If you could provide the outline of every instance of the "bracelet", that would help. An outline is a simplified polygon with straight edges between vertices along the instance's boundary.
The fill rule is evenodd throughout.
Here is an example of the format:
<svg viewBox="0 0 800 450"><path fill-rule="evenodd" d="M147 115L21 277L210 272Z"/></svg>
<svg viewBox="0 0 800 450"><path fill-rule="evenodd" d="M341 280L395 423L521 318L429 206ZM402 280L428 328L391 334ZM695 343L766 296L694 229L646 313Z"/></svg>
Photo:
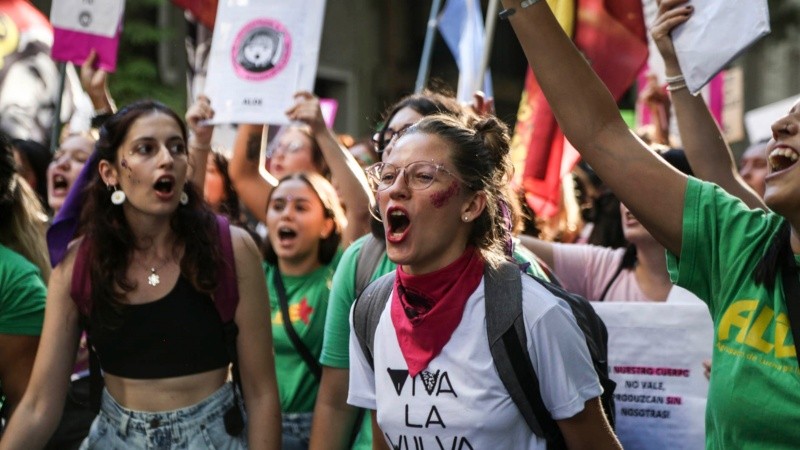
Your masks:
<svg viewBox="0 0 800 450"><path fill-rule="evenodd" d="M685 80L684 76L681 74L678 75L670 77L666 77L665 80L667 84L673 84L681 82L684 82Z"/></svg>
<svg viewBox="0 0 800 450"><path fill-rule="evenodd" d="M508 18L516 13L516 8L508 8L500 11L498 15L501 20L508 20ZM542 0L523 0L519 5L521 9L527 8L537 3Z"/></svg>
<svg viewBox="0 0 800 450"><path fill-rule="evenodd" d="M509 17L516 13L516 10L513 8L509 8L501 11L500 11L498 15L501 20L508 20Z"/></svg>
<svg viewBox="0 0 800 450"><path fill-rule="evenodd" d="M672 92L686 88L687 88L687 86L685 82L681 81L681 82L672 83L667 85L667 91Z"/></svg>

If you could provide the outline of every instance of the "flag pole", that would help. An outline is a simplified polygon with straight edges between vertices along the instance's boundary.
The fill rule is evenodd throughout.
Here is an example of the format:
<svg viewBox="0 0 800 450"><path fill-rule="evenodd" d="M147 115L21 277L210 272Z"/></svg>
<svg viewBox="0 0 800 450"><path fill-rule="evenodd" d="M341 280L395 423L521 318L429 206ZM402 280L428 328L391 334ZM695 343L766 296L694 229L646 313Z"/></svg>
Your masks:
<svg viewBox="0 0 800 450"><path fill-rule="evenodd" d="M430 67L430 61L432 54L433 39L436 31L436 19L440 9L441 4L441 0L433 0L433 1L427 25L426 35L423 48L422 57L416 81L415 92L418 93L422 91L425 87L429 73Z"/></svg>
<svg viewBox="0 0 800 450"><path fill-rule="evenodd" d="M491 0L488 7L484 35L484 45L479 73L477 74L476 81L476 85L472 92L479 91L483 91L485 74L489 64L495 29L498 14L499 4L499 0Z"/></svg>
<svg viewBox="0 0 800 450"><path fill-rule="evenodd" d="M58 94L54 110L54 115L51 128L50 143L50 153L54 154L58 146L58 139L60 134L61 122L61 113L66 77L66 62L59 62L59 83Z"/></svg>

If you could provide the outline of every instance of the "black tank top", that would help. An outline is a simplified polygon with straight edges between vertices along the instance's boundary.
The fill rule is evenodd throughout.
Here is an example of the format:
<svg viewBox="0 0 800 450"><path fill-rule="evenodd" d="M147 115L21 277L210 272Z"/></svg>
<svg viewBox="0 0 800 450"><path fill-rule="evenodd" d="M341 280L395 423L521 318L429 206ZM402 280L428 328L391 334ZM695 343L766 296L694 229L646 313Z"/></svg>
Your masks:
<svg viewBox="0 0 800 450"><path fill-rule="evenodd" d="M92 327L92 342L100 361L103 371L120 377L136 379L166 378L196 374L227 366L230 361L225 345L222 322L210 296L198 292L185 277L180 276L174 288L163 298L149 303L124 306L122 324L113 330L97 326Z"/></svg>

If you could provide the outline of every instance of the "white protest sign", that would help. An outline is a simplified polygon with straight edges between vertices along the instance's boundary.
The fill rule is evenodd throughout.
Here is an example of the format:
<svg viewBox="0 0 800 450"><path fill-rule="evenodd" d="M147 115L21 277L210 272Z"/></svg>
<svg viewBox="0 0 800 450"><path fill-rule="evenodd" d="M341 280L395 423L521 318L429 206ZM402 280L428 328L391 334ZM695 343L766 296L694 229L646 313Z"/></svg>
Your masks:
<svg viewBox="0 0 800 450"><path fill-rule="evenodd" d="M213 123L250 123L289 124L284 112L294 104L293 97L298 90L312 91L315 81L325 4L325 0L272 0L268 2L251 0L222 0L219 5L209 59L205 90L205 94L211 99L215 112Z"/></svg>
<svg viewBox="0 0 800 450"><path fill-rule="evenodd" d="M118 27L124 11L125 0L57 0L52 3L50 19L52 27L107 37L114 37L118 31Z"/></svg>
<svg viewBox="0 0 800 450"><path fill-rule="evenodd" d="M693 449L704 449L704 422L708 383L703 373L703 361L711 359L713 334L712 322L706 304L668 303L594 302L593 306L605 323L609 334L608 348L609 375L617 384L615 393L616 413L616 432L624 448L661 450L666 448Z"/></svg>
<svg viewBox="0 0 800 450"><path fill-rule="evenodd" d="M687 85L692 94L697 94L703 86L730 62L759 39L770 32L769 14L767 0L693 0L689 2L694 8L694 12L688 21L674 29L672 34L675 50Z"/></svg>
<svg viewBox="0 0 800 450"><path fill-rule="evenodd" d="M748 111L745 115L745 124L750 143L754 143L772 137L772 131L771 127L774 122L787 114L793 105L800 100L800 96L792 97L773 103Z"/></svg>

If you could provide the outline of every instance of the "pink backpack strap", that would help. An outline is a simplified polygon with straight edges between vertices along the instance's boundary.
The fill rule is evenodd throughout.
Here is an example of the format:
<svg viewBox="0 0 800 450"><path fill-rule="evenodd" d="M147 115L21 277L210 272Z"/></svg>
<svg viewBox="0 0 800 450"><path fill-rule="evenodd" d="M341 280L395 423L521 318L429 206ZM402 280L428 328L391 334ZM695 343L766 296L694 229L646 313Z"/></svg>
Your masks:
<svg viewBox="0 0 800 450"><path fill-rule="evenodd" d="M89 263L91 248L91 241L88 237L84 237L78 249L73 267L71 282L70 294L82 316L89 317L91 314L92 307L91 298L91 276Z"/></svg>
<svg viewBox="0 0 800 450"><path fill-rule="evenodd" d="M218 227L221 253L222 257L218 267L218 278L219 282L214 295L215 306L224 324L233 320L239 299L238 283L236 273L231 234L229 221L223 215L217 215L216 218Z"/></svg>

